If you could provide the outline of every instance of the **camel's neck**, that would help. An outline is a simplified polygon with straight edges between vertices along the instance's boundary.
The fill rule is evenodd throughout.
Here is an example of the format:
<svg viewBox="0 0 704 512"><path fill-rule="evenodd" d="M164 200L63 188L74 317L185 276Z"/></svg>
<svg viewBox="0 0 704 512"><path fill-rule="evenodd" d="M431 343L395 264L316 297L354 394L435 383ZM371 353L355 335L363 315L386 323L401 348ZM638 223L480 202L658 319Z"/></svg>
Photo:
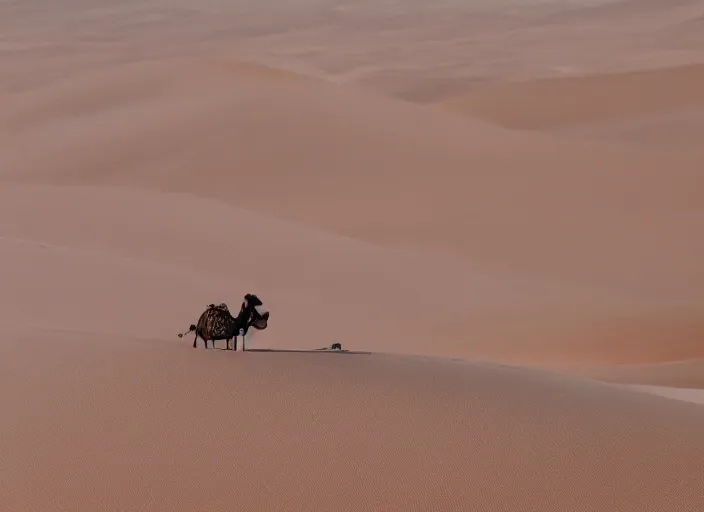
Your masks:
<svg viewBox="0 0 704 512"><path fill-rule="evenodd" d="M251 309L248 305L247 307L245 307L241 308L240 312L236 318L237 319L235 319L239 327L244 327L250 315Z"/></svg>

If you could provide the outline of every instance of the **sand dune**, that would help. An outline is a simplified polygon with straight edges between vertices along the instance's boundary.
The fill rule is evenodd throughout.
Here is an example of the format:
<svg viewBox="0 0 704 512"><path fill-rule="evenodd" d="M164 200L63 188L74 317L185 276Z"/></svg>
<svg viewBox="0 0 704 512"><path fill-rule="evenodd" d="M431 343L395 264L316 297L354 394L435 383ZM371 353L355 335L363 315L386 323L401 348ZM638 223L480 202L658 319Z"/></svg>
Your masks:
<svg viewBox="0 0 704 512"><path fill-rule="evenodd" d="M440 103L443 107L511 129L548 131L598 140L604 140L670 151L700 153L699 141L704 133L704 102L699 91L704 85L704 66L697 64L661 69L524 81L477 88L466 94L444 100Z"/></svg>
<svg viewBox="0 0 704 512"><path fill-rule="evenodd" d="M657 386L631 386L632 389L642 391L648 392L652 394L698 404L704 404L704 391L700 388L693 388L689 389L685 388L676 388Z"/></svg>
<svg viewBox="0 0 704 512"><path fill-rule="evenodd" d="M36 344L36 332L16 333L16 348L3 344L1 387L15 392L1 395L5 416L0 437L11 486L2 485L2 499L10 510L193 510L230 510L234 504L242 510L540 510L544 511L653 510L699 511L704 499L701 488L701 428L704 412L701 406L518 368L412 359L378 355L241 353L198 350L164 341L132 341L127 337L109 339L52 333L53 343Z"/></svg>
<svg viewBox="0 0 704 512"><path fill-rule="evenodd" d="M680 155L561 140L558 153L555 137L519 134L442 112L256 66L221 60L174 60L125 66L18 95L2 117L8 130L0 155L4 179L13 183L119 186L123 192L85 191L77 196L69 189L6 189L4 227L8 235L64 243L72 226L82 226L71 241L189 267L190 271L255 282L277 307L283 290L291 320L280 324L294 344L302 335L291 336L292 329L306 330L308 302L299 298L313 292L322 317L337 319L317 335L359 342L360 348L423 353L432 337L435 354L539 361L646 362L678 359L702 356L702 241L692 237L703 215L698 196L701 180L699 155ZM376 317L340 334L338 323L384 311ZM218 201L216 207L171 195L147 195L151 192L187 194ZM40 220L60 210L64 228ZM145 231L137 239L131 232L136 223ZM425 317L422 328L406 319ZM370 340L399 340L387 347ZM639 188L633 189L633 169L637 169ZM289 274L294 263L305 272ZM330 270L322 273L320 256Z"/></svg>
<svg viewBox="0 0 704 512"><path fill-rule="evenodd" d="M693 357L674 361L645 364L590 365L574 365L567 368L558 366L552 369L608 382L636 385L645 385L684 389L689 388L704 389L704 379L703 375L704 363L701 358Z"/></svg>
<svg viewBox="0 0 704 512"><path fill-rule="evenodd" d="M633 246L655 282L662 262L660 241L667 240L669 253L679 252L677 266L669 271L683 274L680 289L698 279L700 246L688 236L701 212L696 193L700 184L701 155L678 155L603 145L561 141L557 152L554 137L528 137L429 110L328 85L265 79L254 73L226 72L228 63L186 65L179 61L118 70L97 81L71 81L42 106L25 109L21 106L33 98L15 97L6 124L14 130L3 143L2 170L13 179L148 187L212 197L384 245L431 245L458 252L480 264L516 268L517 261L503 262L512 251L522 250L524 260L544 273L555 272L589 251L593 266L615 266L620 274L589 275L590 283L607 277L612 286L641 287L642 278L634 279L626 262L633 262ZM125 84L127 99L106 102L80 117L62 116L55 105L76 103L116 82ZM497 236L497 232L525 232L524 238ZM609 255L594 254L595 248L609 242ZM629 231L628 247L619 247L624 231ZM509 147L521 152L521 162L505 150ZM566 208L568 214L556 224L555 215ZM41 136L43 152L31 151ZM163 92L158 95L143 92L147 86ZM633 169L637 169L638 189L633 188ZM493 211L490 230L485 214ZM662 168L671 169L665 179ZM426 175L433 168L433 180Z"/></svg>
<svg viewBox="0 0 704 512"><path fill-rule="evenodd" d="M572 77L552 78L490 86L467 95L445 100L446 105L512 129L534 129L549 130L584 125L601 124L605 125L635 119L645 119L704 108L704 100L700 93L704 83L704 65L696 64L687 66L640 71Z"/></svg>
<svg viewBox="0 0 704 512"><path fill-rule="evenodd" d="M704 511L702 368L704 357L704 223L702 134L701 1L467 2L263 2L67 2L5 2L0 7L0 320L0 503L2 510L248 510L684 511ZM226 301L234 310L248 291L258 294L271 314L269 327L248 337L249 348L304 349L339 343L356 353L206 351L175 335L194 323L206 304Z"/></svg>
<svg viewBox="0 0 704 512"><path fill-rule="evenodd" d="M704 34L701 27L701 0L672 1L668 0L608 0L538 1L514 0L458 2L454 0L380 2L369 0L298 0L292 4L271 0L263 2L207 2L198 4L190 0L124 2L65 0L60 5L38 0L31 2L4 2L0 28L4 58L0 91L21 91L84 71L114 64L186 55L221 56L260 62L346 84L354 84L417 101L435 101L466 90L470 84L551 76L598 73L700 63Z"/></svg>

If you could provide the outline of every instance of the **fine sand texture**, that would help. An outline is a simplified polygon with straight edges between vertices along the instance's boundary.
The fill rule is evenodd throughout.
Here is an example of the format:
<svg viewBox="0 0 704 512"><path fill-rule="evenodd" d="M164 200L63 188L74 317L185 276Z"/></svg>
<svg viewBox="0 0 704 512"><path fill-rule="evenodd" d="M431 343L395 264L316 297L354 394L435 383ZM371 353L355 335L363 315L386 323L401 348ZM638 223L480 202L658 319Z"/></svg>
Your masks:
<svg viewBox="0 0 704 512"><path fill-rule="evenodd" d="M0 488L0 511L271 511L704 512L704 114L704 4L703 0L442 1L240 1L0 1ZM192 346L193 334L178 338L209 304L224 302L237 311L245 293L257 293L271 315L267 329L248 334L246 353ZM338 343L350 352L306 351Z"/></svg>

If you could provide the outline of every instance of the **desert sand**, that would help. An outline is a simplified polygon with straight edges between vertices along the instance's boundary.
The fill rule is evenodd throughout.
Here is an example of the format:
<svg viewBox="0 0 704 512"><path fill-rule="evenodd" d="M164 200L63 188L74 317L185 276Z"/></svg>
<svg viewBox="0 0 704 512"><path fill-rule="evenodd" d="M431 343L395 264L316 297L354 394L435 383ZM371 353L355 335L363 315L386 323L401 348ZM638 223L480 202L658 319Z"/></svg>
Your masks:
<svg viewBox="0 0 704 512"><path fill-rule="evenodd" d="M0 509L10 511L536 511L704 511L704 203L704 2L652 0L354 2L320 0L245 2L37 0L0 2L0 325ZM209 304L223 302L237 310L245 293L257 293L271 315L268 327L247 337L248 352L192 348L192 334L178 338ZM348 353L307 351L340 342Z"/></svg>

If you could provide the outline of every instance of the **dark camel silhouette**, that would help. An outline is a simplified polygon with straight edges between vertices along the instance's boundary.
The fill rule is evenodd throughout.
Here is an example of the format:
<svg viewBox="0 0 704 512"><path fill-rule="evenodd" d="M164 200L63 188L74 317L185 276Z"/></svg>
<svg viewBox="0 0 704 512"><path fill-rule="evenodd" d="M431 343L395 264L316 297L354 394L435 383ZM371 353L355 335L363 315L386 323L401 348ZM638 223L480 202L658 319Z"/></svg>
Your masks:
<svg viewBox="0 0 704 512"><path fill-rule="evenodd" d="M242 335L242 351L246 350L245 343L245 337L250 327L260 330L266 329L270 312L261 314L256 310L256 306L262 306L262 302L255 294L246 294L239 313L236 318L232 316L226 304L222 303L218 305L210 304L199 318L197 324L192 324L186 332L178 334L179 338L195 330L195 337L193 343L193 348L197 347L197 337L203 338L206 350L209 339L212 343L214 349L216 340L226 340L226 350L229 350L229 341L233 338L233 350L237 351L237 336Z"/></svg>

